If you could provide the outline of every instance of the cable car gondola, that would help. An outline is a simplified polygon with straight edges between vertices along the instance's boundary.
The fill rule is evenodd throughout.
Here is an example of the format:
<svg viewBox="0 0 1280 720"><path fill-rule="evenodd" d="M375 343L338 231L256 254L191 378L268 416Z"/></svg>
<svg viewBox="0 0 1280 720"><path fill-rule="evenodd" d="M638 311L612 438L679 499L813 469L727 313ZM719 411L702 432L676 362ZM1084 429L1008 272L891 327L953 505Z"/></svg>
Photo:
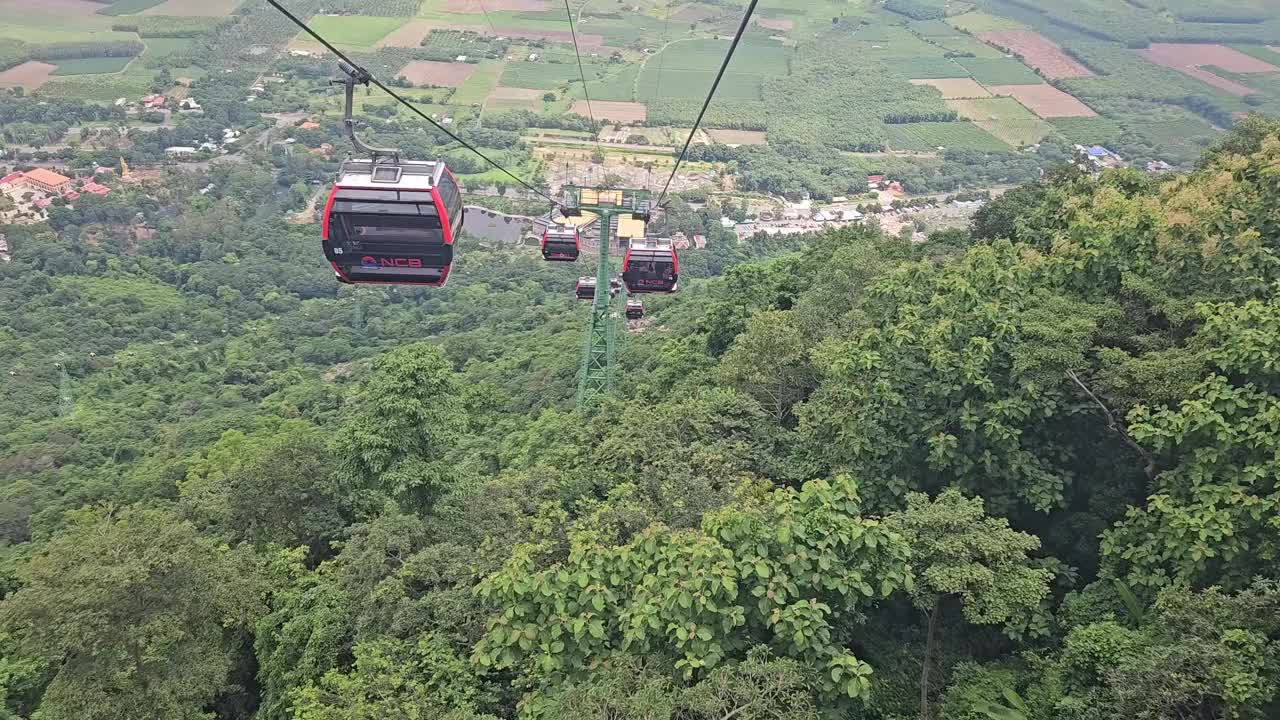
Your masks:
<svg viewBox="0 0 1280 720"><path fill-rule="evenodd" d="M645 313L645 309L643 301L637 298L629 298L626 304L625 313L627 320L639 320L643 318Z"/></svg>
<svg viewBox="0 0 1280 720"><path fill-rule="evenodd" d="M544 260L555 262L572 262L578 259L580 251L580 238L577 228L573 226L559 227L552 225L545 230L542 240L541 249Z"/></svg>
<svg viewBox="0 0 1280 720"><path fill-rule="evenodd" d="M443 286L447 280L454 256L454 242L463 225L464 213L460 189L453 175L442 162L404 161L386 163L375 160L352 160L345 163L324 211L322 234L324 250L340 281L347 283L386 283Z"/></svg>
<svg viewBox="0 0 1280 720"><path fill-rule="evenodd" d="M576 297L580 300L594 300L597 283L597 278L585 276L579 278L576 285L575 290Z"/></svg>
<svg viewBox="0 0 1280 720"><path fill-rule="evenodd" d="M678 286L678 259L671 239L646 238L632 240L623 261L623 279L629 293L635 294L646 293L671 293L676 291Z"/></svg>
<svg viewBox="0 0 1280 720"><path fill-rule="evenodd" d="M345 75L345 127L353 145L370 159L345 161L324 210L322 225L322 247L340 282L357 284L374 283L443 286L448 278L454 256L454 242L463 227L464 211L460 185L443 162L401 160L397 150L369 147L356 136L352 114L354 85L370 83L368 72L343 62L339 64Z"/></svg>

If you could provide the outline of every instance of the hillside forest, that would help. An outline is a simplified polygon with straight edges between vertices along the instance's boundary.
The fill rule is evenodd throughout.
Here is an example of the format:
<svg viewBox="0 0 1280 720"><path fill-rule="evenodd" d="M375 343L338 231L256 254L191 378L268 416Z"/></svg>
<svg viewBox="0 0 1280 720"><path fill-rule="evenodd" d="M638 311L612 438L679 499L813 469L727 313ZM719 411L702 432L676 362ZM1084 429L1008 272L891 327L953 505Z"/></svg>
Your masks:
<svg viewBox="0 0 1280 720"><path fill-rule="evenodd" d="M939 232L917 245L864 226L833 231L782 247L718 232L719 211L674 203L667 228L708 233L708 249L689 253L682 293L651 303L651 322L625 337L616 392L585 412L572 406L585 310L571 298L574 268L546 267L531 250L462 244L456 278L445 290L338 288L320 255L314 227L287 224L271 168L231 163L199 173L168 169L162 183L52 209L48 223L5 228L13 257L0 274L0 716L7 720L820 720L1130 720L1262 720L1280 713L1280 122L1244 119L1187 175L1055 170L985 206L968 231Z"/></svg>

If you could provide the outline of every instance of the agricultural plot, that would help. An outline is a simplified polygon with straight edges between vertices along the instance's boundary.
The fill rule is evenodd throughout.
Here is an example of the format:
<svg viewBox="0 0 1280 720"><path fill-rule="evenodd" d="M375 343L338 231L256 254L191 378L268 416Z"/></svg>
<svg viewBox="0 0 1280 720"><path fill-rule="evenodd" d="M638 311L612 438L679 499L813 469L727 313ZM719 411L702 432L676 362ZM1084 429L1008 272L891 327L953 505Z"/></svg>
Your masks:
<svg viewBox="0 0 1280 720"><path fill-rule="evenodd" d="M636 88L638 100L653 100L661 97L680 99L699 99L704 97L714 81L715 73L710 71L676 70L665 68L660 74L657 67L650 64L641 74ZM717 98L728 100L757 101L762 99L763 83L761 76L738 73L726 73L717 90Z"/></svg>
<svg viewBox="0 0 1280 720"><path fill-rule="evenodd" d="M916 79L932 79L965 78L969 77L969 72L951 59L939 56L899 59L891 60L892 64L897 71L909 78Z"/></svg>
<svg viewBox="0 0 1280 720"><path fill-rule="evenodd" d="M1096 117L1097 113L1078 99L1048 84L1038 85L1017 85L993 86L989 88L996 96L1011 96L1041 118L1086 117Z"/></svg>
<svg viewBox="0 0 1280 720"><path fill-rule="evenodd" d="M580 80L578 66L574 63L526 62L508 62L502 73L501 81L504 86L545 90L554 89L571 81Z"/></svg>
<svg viewBox="0 0 1280 720"><path fill-rule="evenodd" d="M493 61L486 61L476 65L470 65L475 69L457 90L450 101L456 105L481 105L499 83L499 78L502 71L502 63Z"/></svg>
<svg viewBox="0 0 1280 720"><path fill-rule="evenodd" d="M95 11L99 14L113 16L128 15L141 12L166 2L166 0L118 0L106 6L99 6L100 9Z"/></svg>
<svg viewBox="0 0 1280 720"><path fill-rule="evenodd" d="M965 68L975 80L986 85L1039 84L1043 79L1017 60L1006 58L962 58L957 60L958 64Z"/></svg>
<svg viewBox="0 0 1280 720"><path fill-rule="evenodd" d="M715 142L730 145L762 145L767 144L767 134L764 132L740 130L711 129L705 132Z"/></svg>
<svg viewBox="0 0 1280 720"><path fill-rule="evenodd" d="M0 0L0 38L11 38L32 44L97 41L105 42L137 40L137 36L131 33L113 32L110 27L116 19L94 13L104 5L83 0L51 0L47 2L34 2L30 0Z"/></svg>
<svg viewBox="0 0 1280 720"><path fill-rule="evenodd" d="M167 1L144 10L141 14L146 15L221 17L231 15L241 4L244 0L165 0Z"/></svg>
<svg viewBox="0 0 1280 720"><path fill-rule="evenodd" d="M334 16L320 15L312 18L309 24L317 33L336 45L370 49L403 24L405 20L401 18L396 18L369 16ZM304 42L314 43L309 37ZM299 39L306 37L302 34Z"/></svg>
<svg viewBox="0 0 1280 720"><path fill-rule="evenodd" d="M57 61L57 69L51 74L57 76L106 74L119 73L125 69L133 59L129 57L105 57L101 58L87 58L63 60Z"/></svg>
<svg viewBox="0 0 1280 720"><path fill-rule="evenodd" d="M481 14L489 12L539 12L548 10L554 7L545 0L448 0L444 8L449 12L458 13Z"/></svg>
<svg viewBox="0 0 1280 720"><path fill-rule="evenodd" d="M970 12L946 18L946 22L966 32L973 33L1026 30L1027 28L1019 22L1001 17L981 12Z"/></svg>
<svg viewBox="0 0 1280 720"><path fill-rule="evenodd" d="M541 107L542 92L538 90L505 87L499 86L489 95L484 104L484 109L489 112L515 110L523 110L538 111Z"/></svg>
<svg viewBox="0 0 1280 720"><path fill-rule="evenodd" d="M589 117L593 111L596 120L607 120L622 123L644 122L647 118L647 110L645 105L639 103L608 101L593 101L588 109L588 104L584 101L576 101L572 108L572 112L584 117Z"/></svg>
<svg viewBox="0 0 1280 720"><path fill-rule="evenodd" d="M959 37L949 38L930 38L932 42L936 43L946 51L959 54L968 55L980 58L999 58L1004 56L1002 52L987 44L969 35L964 35Z"/></svg>
<svg viewBox="0 0 1280 720"><path fill-rule="evenodd" d="M1025 63L1039 71L1045 77L1051 79L1074 77L1087 77L1095 74L1086 67L1065 53L1059 46L1037 33L1029 31L998 31L978 33L978 37L995 46L1021 57Z"/></svg>
<svg viewBox="0 0 1280 720"><path fill-rule="evenodd" d="M994 152L1007 151L1009 146L991 134L969 122L930 122L884 126L890 149L918 152L933 151L939 148L974 150Z"/></svg>
<svg viewBox="0 0 1280 720"><path fill-rule="evenodd" d="M912 79L911 84L932 87L941 92L943 99L956 99L988 98L992 95L986 88L970 78L954 78L950 79Z"/></svg>
<svg viewBox="0 0 1280 720"><path fill-rule="evenodd" d="M932 20L913 21L908 23L908 28L913 32L924 37L933 38L948 38L961 36L962 33L955 27L941 20L931 19Z"/></svg>
<svg viewBox="0 0 1280 720"><path fill-rule="evenodd" d="M35 61L28 61L12 68L0 72L0 88L6 88L21 87L29 91L38 89L48 82L49 78L57 69L57 65Z"/></svg>
<svg viewBox="0 0 1280 720"><path fill-rule="evenodd" d="M1071 143L1089 146L1096 145L1113 146L1123 134L1123 129L1117 122L1101 117L1091 118L1063 118L1055 119L1049 122L1057 131Z"/></svg>
<svg viewBox="0 0 1280 720"><path fill-rule="evenodd" d="M398 71L398 76L403 77L415 86L420 87L461 87L465 82L476 70L479 66L474 64L427 61L412 61Z"/></svg>
<svg viewBox="0 0 1280 720"><path fill-rule="evenodd" d="M1039 142L1053 132L1052 126L1036 116L1012 98L1000 98L946 101L947 106L971 121L980 128L1014 147L1022 147Z"/></svg>
<svg viewBox="0 0 1280 720"><path fill-rule="evenodd" d="M1222 45L1166 43L1156 43L1138 53L1155 63L1178 71L1237 97L1244 97L1255 93L1251 87L1222 77L1204 69L1211 66L1231 73L1246 74L1280 72L1280 67Z"/></svg>

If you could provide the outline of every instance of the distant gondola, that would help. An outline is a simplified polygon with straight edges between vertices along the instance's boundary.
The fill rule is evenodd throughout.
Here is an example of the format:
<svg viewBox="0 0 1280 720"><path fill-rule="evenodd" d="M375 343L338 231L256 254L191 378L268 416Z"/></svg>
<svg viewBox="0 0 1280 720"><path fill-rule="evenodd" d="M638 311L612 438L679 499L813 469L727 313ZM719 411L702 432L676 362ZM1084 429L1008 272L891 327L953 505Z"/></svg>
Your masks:
<svg viewBox="0 0 1280 720"><path fill-rule="evenodd" d="M675 249L670 239L645 238L632 240L623 261L623 279L629 292L633 294L648 293L667 293L676 292L678 285L678 260Z"/></svg>
<svg viewBox="0 0 1280 720"><path fill-rule="evenodd" d="M597 278L584 276L579 278L576 285L575 290L576 297L580 300L594 300L597 283Z"/></svg>
<svg viewBox="0 0 1280 720"><path fill-rule="evenodd" d="M643 318L645 313L645 307L643 301L637 298L629 298L626 304L625 315L628 320L639 320Z"/></svg>
<svg viewBox="0 0 1280 720"><path fill-rule="evenodd" d="M447 281L454 255L454 242L463 225L464 211L460 189L454 176L443 162L350 160L344 164L324 211L322 230L324 252L340 282L358 284L401 284L443 286Z"/></svg>
<svg viewBox="0 0 1280 720"><path fill-rule="evenodd" d="M572 262L578 259L580 251L580 238L577 228L572 226L560 227L554 225L547 228L544 232L541 244L541 250L544 260L555 262Z"/></svg>

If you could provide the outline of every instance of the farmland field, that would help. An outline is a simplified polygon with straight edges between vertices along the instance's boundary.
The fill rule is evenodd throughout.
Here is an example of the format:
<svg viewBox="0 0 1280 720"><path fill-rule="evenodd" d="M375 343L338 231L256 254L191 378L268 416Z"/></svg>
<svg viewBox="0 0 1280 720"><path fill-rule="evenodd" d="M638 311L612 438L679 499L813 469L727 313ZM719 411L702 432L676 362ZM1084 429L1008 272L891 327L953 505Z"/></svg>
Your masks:
<svg viewBox="0 0 1280 720"><path fill-rule="evenodd" d="M571 81L579 80L579 69L575 63L525 62L508 62L502 74L502 82L505 86L546 90L552 89Z"/></svg>
<svg viewBox="0 0 1280 720"><path fill-rule="evenodd" d="M1098 114L1088 106L1072 96L1048 84L1020 85L994 86L989 88L995 95L1013 97L1041 118L1084 117L1094 117Z"/></svg>
<svg viewBox="0 0 1280 720"><path fill-rule="evenodd" d="M622 123L644 121L647 116L647 110L645 105L638 103L601 101L597 102L593 101L590 108L597 120L610 120ZM572 108L572 112L584 117L589 117L589 109L585 101L577 101Z"/></svg>
<svg viewBox="0 0 1280 720"><path fill-rule="evenodd" d="M485 61L477 65L468 65L475 69L462 84L452 98L452 102L457 105L481 105L499 83L499 77L502 71L502 63L493 61Z"/></svg>
<svg viewBox="0 0 1280 720"><path fill-rule="evenodd" d="M166 0L166 2L156 5L142 12L142 15L187 16L221 17L229 15L237 9L244 0Z"/></svg>
<svg viewBox="0 0 1280 720"><path fill-rule="evenodd" d="M725 130L712 129L705 132L716 142L733 145L761 145L767 143L767 134L759 131Z"/></svg>
<svg viewBox="0 0 1280 720"><path fill-rule="evenodd" d="M339 46L350 46L370 48L404 23L404 19L372 16L329 16L322 15L312 18L310 25L319 34Z"/></svg>
<svg viewBox="0 0 1280 720"><path fill-rule="evenodd" d="M962 117L972 120L974 124L1014 147L1021 147L1038 142L1053 132L1052 126L1036 116L1012 98L998 97L996 98L972 100L947 100L947 106L959 113Z"/></svg>
<svg viewBox="0 0 1280 720"><path fill-rule="evenodd" d="M1091 146L1097 145L1112 146L1124 132L1122 127L1117 123L1109 119L1098 117L1091 118L1060 118L1050 121L1051 125L1071 143Z"/></svg>
<svg viewBox="0 0 1280 720"><path fill-rule="evenodd" d="M971 123L965 122L932 122L884 126L892 149L910 151L930 151L939 148L993 151L1007 151L1009 146L989 133Z"/></svg>
<svg viewBox="0 0 1280 720"><path fill-rule="evenodd" d="M51 74L55 76L76 75L105 74L121 72L134 59L129 57L106 57L104 58L87 58L56 61L57 69Z"/></svg>
<svg viewBox="0 0 1280 720"><path fill-rule="evenodd" d="M542 92L537 90L504 87L498 86L484 102L484 110L489 111L522 110L529 110L536 111L540 109Z"/></svg>
<svg viewBox="0 0 1280 720"><path fill-rule="evenodd" d="M894 67L907 77L913 79L931 79L968 78L969 72L951 59L939 56L900 59L893 61Z"/></svg>
<svg viewBox="0 0 1280 720"><path fill-rule="evenodd" d="M101 6L96 12L99 14L112 16L127 15L140 12L165 2L167 0L115 0L117 1L105 6Z"/></svg>
<svg viewBox="0 0 1280 720"><path fill-rule="evenodd" d="M1280 67L1222 45L1157 43L1146 49L1138 51L1142 56L1160 65L1176 70L1235 96L1242 97L1253 94L1254 90L1248 86L1221 77L1203 68L1210 67L1218 68L1232 73L1245 74L1280 72Z"/></svg>
<svg viewBox="0 0 1280 720"><path fill-rule="evenodd" d="M29 61L14 67L0 72L0 88L22 87L28 90L38 89L46 83L53 72L57 70L57 65L34 61Z"/></svg>
<svg viewBox="0 0 1280 720"><path fill-rule="evenodd" d="M405 78L416 87L461 87L479 66L474 64L427 61L413 61L399 70L398 76Z"/></svg>
<svg viewBox="0 0 1280 720"><path fill-rule="evenodd" d="M956 62L969 71L972 77L979 82L986 85L1036 84L1042 82L1042 78L1017 60L1006 58L960 58Z"/></svg>
<svg viewBox="0 0 1280 720"><path fill-rule="evenodd" d="M911 80L912 84L929 86L938 90L944 99L955 99L984 98L991 97L991 92L970 78L955 78L951 79L931 79Z"/></svg>
<svg viewBox="0 0 1280 720"><path fill-rule="evenodd" d="M1063 52L1061 48L1037 33L1028 31L981 32L977 35L984 41L1022 57L1028 65L1040 71L1046 78L1053 79L1069 77L1085 77L1095 75L1089 69Z"/></svg>
<svg viewBox="0 0 1280 720"><path fill-rule="evenodd" d="M982 12L972 12L947 18L947 22L961 29L971 33L1026 30L1025 26L1016 21Z"/></svg>

